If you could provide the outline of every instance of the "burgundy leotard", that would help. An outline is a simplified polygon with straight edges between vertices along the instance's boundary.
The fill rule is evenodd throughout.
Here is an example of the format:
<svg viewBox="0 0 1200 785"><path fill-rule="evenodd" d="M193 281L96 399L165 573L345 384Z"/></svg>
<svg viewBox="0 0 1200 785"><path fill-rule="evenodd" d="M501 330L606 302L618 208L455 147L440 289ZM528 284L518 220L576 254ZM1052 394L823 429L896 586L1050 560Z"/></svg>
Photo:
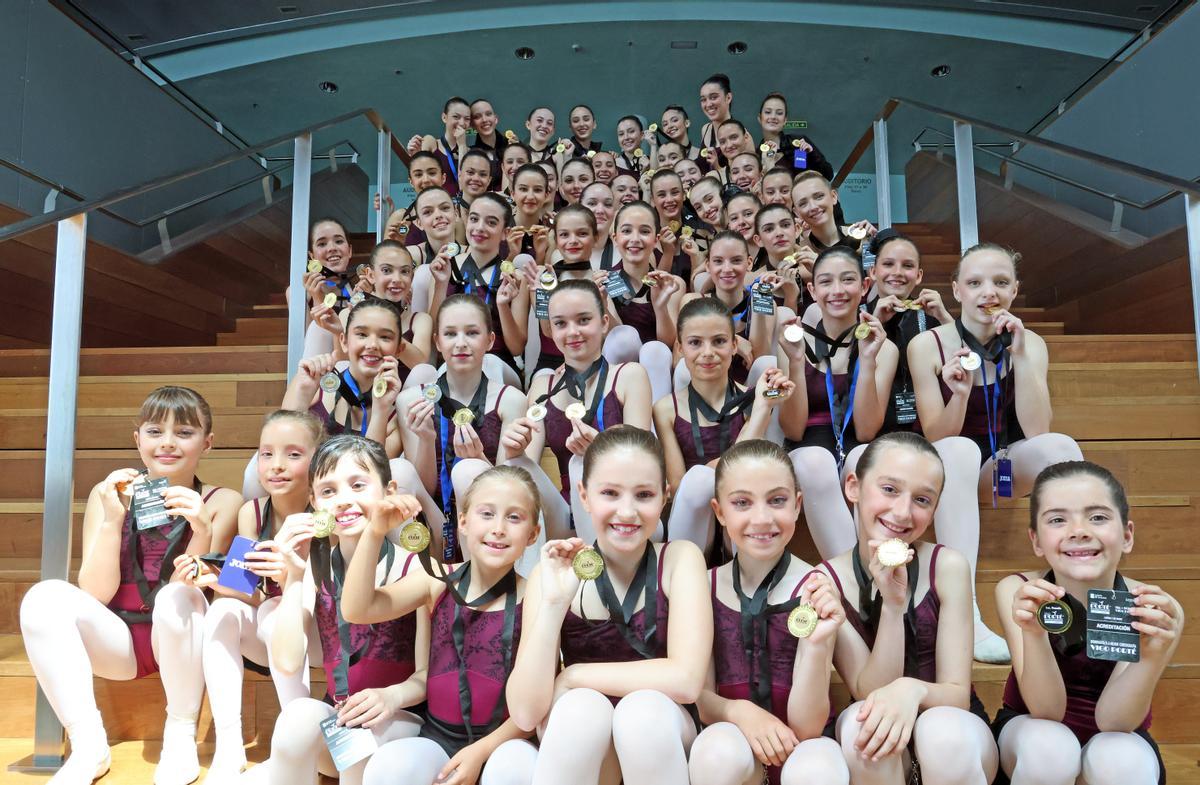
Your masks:
<svg viewBox="0 0 1200 785"><path fill-rule="evenodd" d="M564 500L570 501L569 462L573 454L566 447L566 442L572 431L571 422L562 411L549 398L546 402L547 413L544 421L545 433L545 444L553 453L558 463L560 475L560 486ZM602 419L604 428L623 423L622 405L617 395L617 382L625 364L621 364L616 367L612 377L612 383L601 404Z"/></svg>
<svg viewBox="0 0 1200 785"><path fill-rule="evenodd" d="M984 462L991 457L988 417L983 384L972 386L960 435L970 439L979 445ZM1016 413L1014 380L1012 370L1008 368L1000 383L1001 393L998 422L993 423L993 434L1008 434L1002 441L1007 445L1024 438ZM939 374L938 380L944 403L948 403L954 395ZM937 344L941 363L946 363L944 348L939 334L935 329L932 333ZM989 379L989 390L994 382L994 377Z"/></svg>
<svg viewBox="0 0 1200 785"><path fill-rule="evenodd" d="M614 309L623 324L635 328L643 344L648 342L657 340L657 321L652 304L648 302L627 301L623 304L619 301L614 301Z"/></svg>
<svg viewBox="0 0 1200 785"><path fill-rule="evenodd" d="M498 452L499 442L503 426L498 410L499 405L507 391L514 388L508 385L503 385L497 395L494 407L484 415L476 431L488 460L494 463ZM441 438L434 438L435 454L435 467L441 467L443 458ZM480 384L487 384L487 377L481 377ZM435 498L441 498L436 493Z"/></svg>
<svg viewBox="0 0 1200 785"><path fill-rule="evenodd" d="M704 457L700 456L696 450L691 421L680 416L679 410L678 391L672 391L672 398L675 414L673 429L684 463L686 470L698 465L702 465L720 456L721 425L699 425L701 440L704 450ZM729 417L730 427L727 447L733 445L745 422L745 414L739 413Z"/></svg>
<svg viewBox="0 0 1200 785"><path fill-rule="evenodd" d="M803 437L798 441L788 440L786 446L789 450L799 446L817 446L825 448L832 454L836 454L836 443L832 415L825 383L826 373L805 360L804 367L806 393L808 397L808 419ZM849 394L852 378L849 373L833 373L832 379L835 396L843 398ZM853 421L844 430L844 452L848 454L858 443ZM841 427L842 423L838 423L837 427Z"/></svg>
<svg viewBox="0 0 1200 785"><path fill-rule="evenodd" d="M338 393L322 393L319 398L310 407L309 411L324 423L326 432L330 436L340 435L346 432L345 425L331 417L331 411L325 404L326 397L331 395L336 396ZM397 414L394 408L388 414L389 423ZM333 406L336 411L337 398L335 397ZM366 415L370 416L370 406Z"/></svg>

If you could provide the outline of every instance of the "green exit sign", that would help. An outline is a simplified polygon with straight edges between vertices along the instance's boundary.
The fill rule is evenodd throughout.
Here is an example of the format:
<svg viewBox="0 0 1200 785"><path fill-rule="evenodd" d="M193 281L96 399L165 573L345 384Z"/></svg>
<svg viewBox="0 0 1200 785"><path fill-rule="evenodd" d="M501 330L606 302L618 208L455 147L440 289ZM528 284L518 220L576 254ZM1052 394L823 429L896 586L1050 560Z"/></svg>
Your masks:
<svg viewBox="0 0 1200 785"><path fill-rule="evenodd" d="M790 120L785 123L784 129L807 129L808 125L807 120Z"/></svg>

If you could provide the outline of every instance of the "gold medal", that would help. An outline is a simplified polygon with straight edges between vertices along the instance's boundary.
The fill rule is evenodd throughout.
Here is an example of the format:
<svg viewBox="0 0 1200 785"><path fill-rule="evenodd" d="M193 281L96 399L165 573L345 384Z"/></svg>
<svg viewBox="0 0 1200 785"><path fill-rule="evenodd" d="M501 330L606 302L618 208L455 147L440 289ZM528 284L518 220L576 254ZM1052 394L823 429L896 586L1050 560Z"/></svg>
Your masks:
<svg viewBox="0 0 1200 785"><path fill-rule="evenodd" d="M515 143L518 139L517 135L512 129L504 131L504 135L507 141L511 143Z"/></svg>
<svg viewBox="0 0 1200 785"><path fill-rule="evenodd" d="M124 480L116 483L115 488L120 495L127 496L132 496L133 487L136 480Z"/></svg>
<svg viewBox="0 0 1200 785"><path fill-rule="evenodd" d="M461 427L471 424L475 418L473 412L468 408L461 408L455 412L452 418L455 425Z"/></svg>
<svg viewBox="0 0 1200 785"><path fill-rule="evenodd" d="M448 242L443 248L447 255L452 256L450 257L456 256L461 252L461 248L457 242Z"/></svg>
<svg viewBox="0 0 1200 785"><path fill-rule="evenodd" d="M378 376L375 381L372 390L373 397L380 398L386 394L388 390L388 383L386 379L381 376Z"/></svg>
<svg viewBox="0 0 1200 785"><path fill-rule="evenodd" d="M515 264L511 261L505 260L500 263L500 272L503 274L511 274L515 272Z"/></svg>
<svg viewBox="0 0 1200 785"><path fill-rule="evenodd" d="M547 409L545 405L541 404L534 404L527 409L526 418L534 422L538 422L544 419L547 414Z"/></svg>
<svg viewBox="0 0 1200 785"><path fill-rule="evenodd" d="M790 612L787 621L788 630L796 638L807 638L815 631L819 618L817 611L811 604L804 603L797 606Z"/></svg>
<svg viewBox="0 0 1200 785"><path fill-rule="evenodd" d="M790 343L797 344L804 340L804 331L800 324L794 323L788 325L784 330L783 335L784 339Z"/></svg>
<svg viewBox="0 0 1200 785"><path fill-rule="evenodd" d="M402 236L407 235L409 231L409 225L401 223L397 228L398 233Z"/></svg>
<svg viewBox="0 0 1200 785"><path fill-rule="evenodd" d="M690 226L685 225L681 228L680 232L680 236L684 238L688 238L692 237L694 233L694 229Z"/></svg>
<svg viewBox="0 0 1200 785"><path fill-rule="evenodd" d="M701 150L701 156L707 160L710 156L710 150L707 148L705 148Z"/></svg>
<svg viewBox="0 0 1200 785"><path fill-rule="evenodd" d="M349 299L349 303L351 307L356 306L365 300L366 296L362 291L355 291Z"/></svg>
<svg viewBox="0 0 1200 785"><path fill-rule="evenodd" d="M368 265L364 263L357 266L356 269L356 273L357 277L361 278L365 277L366 273L370 269Z"/></svg>
<svg viewBox="0 0 1200 785"><path fill-rule="evenodd" d="M323 266L321 262L315 259L310 258L307 264L307 272L312 273L317 273L321 271Z"/></svg>
<svg viewBox="0 0 1200 785"><path fill-rule="evenodd" d="M314 529L314 537L323 539L329 537L333 532L335 528L335 516L330 512L326 510L320 510L313 513Z"/></svg>
<svg viewBox="0 0 1200 785"><path fill-rule="evenodd" d="M972 351L965 356L960 358L960 364L963 369L967 371L972 372L980 367L982 363L982 359L979 354Z"/></svg>
<svg viewBox="0 0 1200 785"><path fill-rule="evenodd" d="M336 372L330 371L322 376L320 380L320 386L326 393L334 393L340 388L341 382L341 378Z"/></svg>
<svg viewBox="0 0 1200 785"><path fill-rule="evenodd" d="M596 580L602 573L604 569L603 557L594 548L586 547L575 553L572 562L572 567L575 574L582 581Z"/></svg>
<svg viewBox="0 0 1200 785"><path fill-rule="evenodd" d="M1072 625L1073 615L1069 605L1061 600L1052 600L1040 605L1037 612L1037 620L1040 626L1048 632L1059 634L1066 632Z"/></svg>
<svg viewBox="0 0 1200 785"><path fill-rule="evenodd" d="M442 397L442 389L436 384L428 384L422 386L422 394L425 399L432 403L436 403L440 401Z"/></svg>
<svg viewBox="0 0 1200 785"><path fill-rule="evenodd" d="M331 307L335 306L338 300L338 295L334 292L328 292L323 299L323 303L325 307Z"/></svg>
<svg viewBox="0 0 1200 785"><path fill-rule="evenodd" d="M985 309L985 313L990 316L995 314L1001 310L1000 306L989 306Z"/></svg>
<svg viewBox="0 0 1200 785"><path fill-rule="evenodd" d="M584 404L579 402L574 402L567 406L564 413L569 420L581 420L586 414L587 410Z"/></svg>
<svg viewBox="0 0 1200 785"><path fill-rule="evenodd" d="M792 265L796 263L797 259L796 254L789 254L780 261L784 264Z"/></svg>
<svg viewBox="0 0 1200 785"><path fill-rule="evenodd" d="M556 153L561 154L566 151L566 145L561 142L557 144L555 149Z"/></svg>
<svg viewBox="0 0 1200 785"><path fill-rule="evenodd" d="M770 151L770 145L764 142L764 143L760 144L759 148L762 153L766 153Z"/></svg>
<svg viewBox="0 0 1200 785"><path fill-rule="evenodd" d="M867 322L860 322L854 330L854 337L858 340L865 340L871 333L871 325Z"/></svg>
<svg viewBox="0 0 1200 785"><path fill-rule="evenodd" d="M656 285L656 279L648 274L643 276L641 280L642 285L651 287Z"/></svg>
<svg viewBox="0 0 1200 785"><path fill-rule="evenodd" d="M647 129L648 132L654 134L658 129L658 125L655 123L651 123Z"/></svg>
<svg viewBox="0 0 1200 785"><path fill-rule="evenodd" d="M653 178L657 170L652 168L648 168L648 169L644 171L642 177L648 180Z"/></svg>
<svg viewBox="0 0 1200 785"><path fill-rule="evenodd" d="M405 550L412 553L418 553L424 551L430 543L431 536L428 528L418 521L413 520L406 523L402 526L399 534L400 546Z"/></svg>
<svg viewBox="0 0 1200 785"><path fill-rule="evenodd" d="M798 139L793 139L791 143L793 148L799 148L801 145L801 141Z"/></svg>
<svg viewBox="0 0 1200 785"><path fill-rule="evenodd" d="M539 285L543 290L550 291L557 287L558 281L557 277L552 269L543 269L538 278Z"/></svg>
<svg viewBox="0 0 1200 785"><path fill-rule="evenodd" d="M867 229L864 227L855 225L857 226L852 226L847 229L846 234L849 238L860 241L866 238L867 234Z"/></svg>
<svg viewBox="0 0 1200 785"><path fill-rule="evenodd" d="M640 159L644 156L644 152L639 148L634 148L631 154L634 159Z"/></svg>
<svg viewBox="0 0 1200 785"><path fill-rule="evenodd" d="M877 547L876 556L882 566L892 568L905 564L908 559L909 545L897 537L883 542Z"/></svg>
<svg viewBox="0 0 1200 785"><path fill-rule="evenodd" d="M586 155L588 159L594 158L596 154L596 150L588 150Z"/></svg>
<svg viewBox="0 0 1200 785"><path fill-rule="evenodd" d="M668 227L672 233L678 233L682 226L679 221L672 220L668 225Z"/></svg>

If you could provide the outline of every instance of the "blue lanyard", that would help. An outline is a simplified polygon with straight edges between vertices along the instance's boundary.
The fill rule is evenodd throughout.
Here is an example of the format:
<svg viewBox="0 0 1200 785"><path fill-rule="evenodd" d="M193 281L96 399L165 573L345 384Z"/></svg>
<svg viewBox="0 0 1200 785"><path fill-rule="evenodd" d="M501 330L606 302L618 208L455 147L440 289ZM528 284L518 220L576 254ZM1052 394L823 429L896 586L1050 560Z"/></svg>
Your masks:
<svg viewBox="0 0 1200 785"><path fill-rule="evenodd" d="M494 264L493 274L490 281L485 288L483 299L486 304L491 305L489 297L495 291L500 273L500 265L497 260ZM474 275L469 278L465 275L463 281L464 293L469 294L473 294L476 286L476 278ZM473 255L468 257L474 265ZM481 272L476 264L476 268L477 274Z"/></svg>
<svg viewBox="0 0 1200 785"><path fill-rule="evenodd" d="M358 387L356 382L348 369L341 372L342 380L354 395L357 402L362 412L362 418L360 435L365 436L368 428L369 414L367 406L362 400L362 394ZM349 425L347 421L347 430Z"/></svg>
<svg viewBox="0 0 1200 785"><path fill-rule="evenodd" d="M986 365L981 366L981 374L983 378L983 389L988 427L988 434L991 453L993 460L997 453L998 430L1000 426L1000 411L1002 395L1001 384L1004 358L1002 353L996 364L996 373L993 383L993 390L989 396L988 383L986 377Z"/></svg>
<svg viewBox="0 0 1200 785"><path fill-rule="evenodd" d="M446 146L446 156L452 178L457 185L458 182L458 171L454 159L454 149L448 139L442 138Z"/></svg>
<svg viewBox="0 0 1200 785"><path fill-rule="evenodd" d="M450 473L456 459L449 441L450 428L447 417L439 409L438 413L441 450L441 458L439 462L439 478L443 512L445 518L442 529L443 539L443 563L453 563L457 544L456 531L451 508L451 499L453 488Z"/></svg>
<svg viewBox="0 0 1200 785"><path fill-rule="evenodd" d="M836 421L836 412L831 356L827 362L827 367L824 378L831 419L831 424L837 450L836 456L839 473L845 461L844 438L845 431L852 420L854 405L854 399L857 385L859 368L856 362L851 358L852 367L851 376L851 383L848 395L848 401L840 428Z"/></svg>
<svg viewBox="0 0 1200 785"><path fill-rule="evenodd" d="M604 392L602 389L598 389L596 393L597 395L601 396L596 409L595 420L595 424L596 430L601 432L604 431L604 399L605 401Z"/></svg>

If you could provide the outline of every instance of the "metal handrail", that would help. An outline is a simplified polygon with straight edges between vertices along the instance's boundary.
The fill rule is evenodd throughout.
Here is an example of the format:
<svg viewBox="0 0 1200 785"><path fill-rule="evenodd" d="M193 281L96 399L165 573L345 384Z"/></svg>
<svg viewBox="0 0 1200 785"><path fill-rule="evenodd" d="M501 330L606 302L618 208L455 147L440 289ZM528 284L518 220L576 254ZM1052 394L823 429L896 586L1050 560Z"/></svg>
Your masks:
<svg viewBox="0 0 1200 785"><path fill-rule="evenodd" d="M945 118L964 125L982 129L1013 139L1031 147L1043 149L1126 175L1130 175L1171 188L1173 192L1158 198L1164 200L1179 194L1186 194L1200 199L1200 184L1140 166L1108 157L1058 142L1040 138L992 123L911 99L894 97L887 101L875 120L887 120L899 106L906 106ZM836 187L842 183L874 139L874 126L867 129L839 169L832 183Z"/></svg>
<svg viewBox="0 0 1200 785"><path fill-rule="evenodd" d="M236 150L205 163L135 185L122 188L100 197L84 201L70 207L28 218L0 228L0 242L8 240L80 215L103 208L242 160L248 155L258 155L274 147L291 142L298 137L311 134L359 117L365 117L377 131L391 133L375 109L360 109L279 136L254 146ZM256 174L255 179L261 179L266 173Z"/></svg>

